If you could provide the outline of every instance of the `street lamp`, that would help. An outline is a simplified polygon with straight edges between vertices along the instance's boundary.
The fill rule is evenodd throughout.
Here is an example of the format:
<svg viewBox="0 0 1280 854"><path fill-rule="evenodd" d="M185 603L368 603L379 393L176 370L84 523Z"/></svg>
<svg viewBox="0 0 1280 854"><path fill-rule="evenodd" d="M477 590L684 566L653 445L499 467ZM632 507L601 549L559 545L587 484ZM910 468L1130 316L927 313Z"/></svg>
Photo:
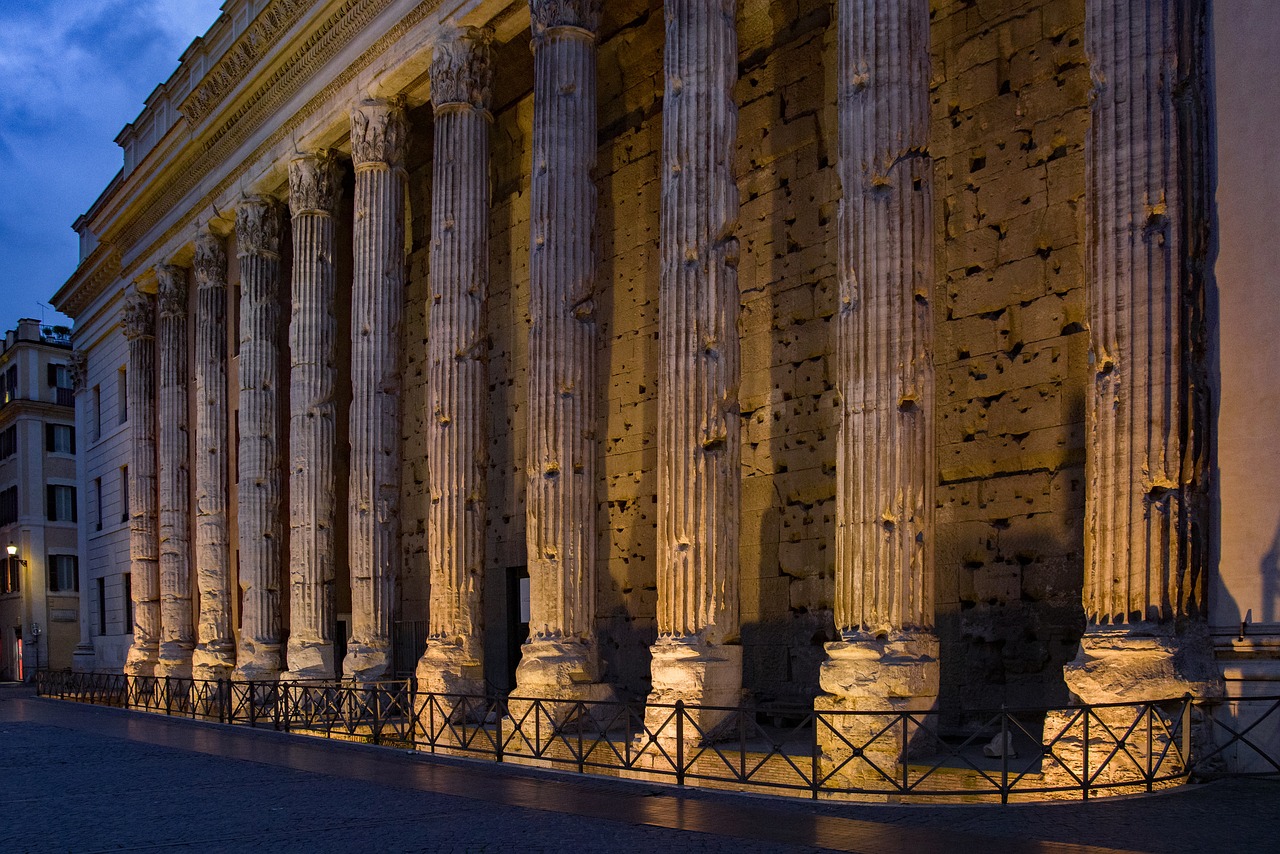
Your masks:
<svg viewBox="0 0 1280 854"><path fill-rule="evenodd" d="M20 565L24 566L28 565L26 561L17 557L18 553L18 547L12 542L10 542L6 549L8 555L11 560L16 560Z"/></svg>
<svg viewBox="0 0 1280 854"><path fill-rule="evenodd" d="M36 657L36 670L38 674L40 667L40 647L39 642L42 632L41 628L38 622L33 622L30 631L31 641L35 649Z"/></svg>

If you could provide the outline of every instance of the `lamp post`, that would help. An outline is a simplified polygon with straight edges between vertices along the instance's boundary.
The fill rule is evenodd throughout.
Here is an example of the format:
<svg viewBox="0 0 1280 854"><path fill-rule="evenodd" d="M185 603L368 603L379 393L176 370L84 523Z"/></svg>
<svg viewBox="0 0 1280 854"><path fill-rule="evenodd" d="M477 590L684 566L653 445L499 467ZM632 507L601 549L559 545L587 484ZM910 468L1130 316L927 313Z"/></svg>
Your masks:
<svg viewBox="0 0 1280 854"><path fill-rule="evenodd" d="M40 654L39 641L42 631L38 622L33 621L29 633L30 641L35 648L36 660L36 672L40 667ZM6 548L7 555L10 562L15 562L22 567L27 567L28 562L18 556L18 547L11 541Z"/></svg>

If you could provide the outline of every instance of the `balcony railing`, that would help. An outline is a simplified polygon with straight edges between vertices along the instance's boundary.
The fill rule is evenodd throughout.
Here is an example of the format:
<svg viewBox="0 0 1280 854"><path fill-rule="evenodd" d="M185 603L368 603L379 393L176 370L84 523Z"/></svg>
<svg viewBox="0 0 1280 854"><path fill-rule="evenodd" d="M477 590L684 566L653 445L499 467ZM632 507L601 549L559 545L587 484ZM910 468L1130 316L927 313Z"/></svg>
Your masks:
<svg viewBox="0 0 1280 854"><path fill-rule="evenodd" d="M939 730L935 714L891 711L811 711L793 725L771 725L769 713L756 708L575 701L434 694L416 690L414 680L373 683L203 680L42 671L37 674L38 693L43 696L260 728L502 762L701 786L826 798L904 802L1008 802L1151 792L1196 778L1249 774L1280 777L1280 696L1230 700L1183 697L1153 702L996 711L964 737L950 737Z"/></svg>

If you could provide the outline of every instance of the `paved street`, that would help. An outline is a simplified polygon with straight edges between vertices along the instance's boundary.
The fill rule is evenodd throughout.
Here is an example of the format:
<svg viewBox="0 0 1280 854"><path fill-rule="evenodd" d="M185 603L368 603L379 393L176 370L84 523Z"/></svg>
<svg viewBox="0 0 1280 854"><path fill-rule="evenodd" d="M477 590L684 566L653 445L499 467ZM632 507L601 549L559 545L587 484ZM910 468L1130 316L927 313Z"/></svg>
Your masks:
<svg viewBox="0 0 1280 854"><path fill-rule="evenodd" d="M0 852L168 850L306 852L397 851L746 852L838 850L895 854L899 852L1079 852L1124 850L1157 852L1274 851L1280 819L1280 781L1225 781L1149 797L1078 803L981 807L862 806L695 792L648 784L534 773L506 766L444 760L393 750L194 722L34 698L26 687L0 686L0 775L6 792L0 802Z"/></svg>

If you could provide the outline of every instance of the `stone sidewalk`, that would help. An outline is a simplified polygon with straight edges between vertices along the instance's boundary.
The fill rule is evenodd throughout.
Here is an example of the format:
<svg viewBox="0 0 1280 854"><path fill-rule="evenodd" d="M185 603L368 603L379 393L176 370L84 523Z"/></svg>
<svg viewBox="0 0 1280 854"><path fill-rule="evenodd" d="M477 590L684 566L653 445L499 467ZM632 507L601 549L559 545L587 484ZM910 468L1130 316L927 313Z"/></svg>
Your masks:
<svg viewBox="0 0 1280 854"><path fill-rule="evenodd" d="M0 776L7 792L0 802L0 852L164 850L307 852L404 851L742 852L838 850L886 854L939 851L988 852L1069 852L1114 851L1180 852L1273 850L1280 821L1280 780L1225 781L1142 798L1015 806L862 806L713 793L612 780L530 772L508 766L447 760L401 751L194 722L34 698L26 687L0 687Z"/></svg>

